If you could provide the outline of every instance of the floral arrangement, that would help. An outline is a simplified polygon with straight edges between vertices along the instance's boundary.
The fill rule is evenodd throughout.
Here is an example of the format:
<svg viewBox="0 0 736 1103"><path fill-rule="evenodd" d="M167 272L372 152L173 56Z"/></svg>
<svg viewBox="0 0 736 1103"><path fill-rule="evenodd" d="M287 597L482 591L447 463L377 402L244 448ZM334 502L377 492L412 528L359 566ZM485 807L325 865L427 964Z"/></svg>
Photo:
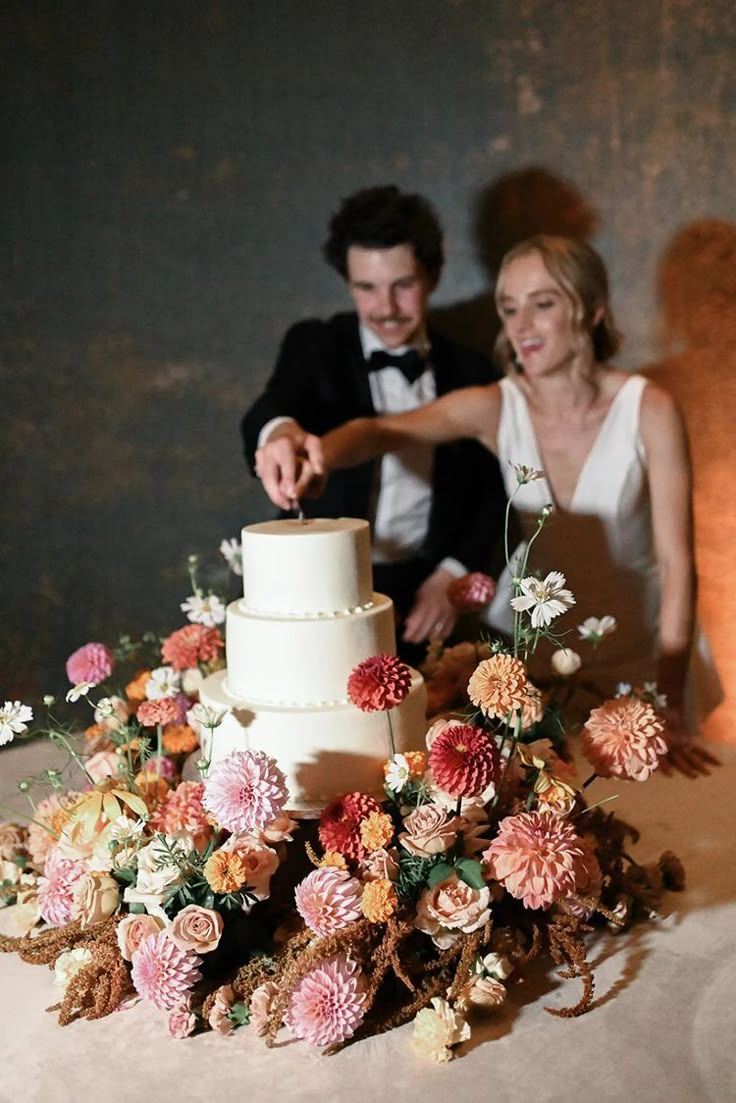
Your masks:
<svg viewBox="0 0 736 1103"><path fill-rule="evenodd" d="M160 664L137 670L118 692L108 688L121 668L121 653L91 642L68 658L69 701L92 708L92 722L78 736L50 719L46 736L66 753L68 765L19 782L31 805L30 823L0 823L0 897L5 919L0 948L54 969L59 1023L98 1018L141 999L159 1008L172 1036L181 1039L206 1029L225 1034L246 1026L273 1044L280 1029L330 1053L348 1042L413 1020L412 1046L419 1054L443 1063L470 1034L473 1015L492 1013L531 960L543 954L583 987L573 1006L550 1013L574 1017L590 1007L594 985L585 939L597 925L621 930L636 918L656 914L660 893L684 885L682 868L671 853L646 868L637 864L626 849L635 831L586 797L595 776L644 781L668 749L656 686L622 692L592 711L582 731L582 748L594 771L582 784L570 763L553 701L529 681L526 660L542 636L558 641L550 625L574 605L574 596L558 571L538 579L528 568L529 548L515 573L513 640L466 644L429 654L426 670L433 709L463 696L464 709L429 722L424 751L395 752L390 711L410 692L410 671L395 656L375 655L352 671L346 691L357 709L386 713L387 743L383 801L361 792L344 793L324 808L318 821L291 819L286 781L276 762L262 752L236 751L215 763L200 754L200 742L211 747L224 715L197 703L200 678L222 664L224 603L198 589L192 564L193 595L181 605L189 621L155 646ZM476 574L456 583L452 597L459 608L477 609L493 597L493 581ZM33 712L17 700L0 708L0 744L25 737ZM559 683L575 675L582 662L576 651L560 645L551 661ZM581 624L578 636L597 647L616 626L611 616ZM234 541L224 541L221 550L234 570L240 570ZM539 474L519 467L519 486ZM136 649L126 640L122 656L129 660Z"/></svg>

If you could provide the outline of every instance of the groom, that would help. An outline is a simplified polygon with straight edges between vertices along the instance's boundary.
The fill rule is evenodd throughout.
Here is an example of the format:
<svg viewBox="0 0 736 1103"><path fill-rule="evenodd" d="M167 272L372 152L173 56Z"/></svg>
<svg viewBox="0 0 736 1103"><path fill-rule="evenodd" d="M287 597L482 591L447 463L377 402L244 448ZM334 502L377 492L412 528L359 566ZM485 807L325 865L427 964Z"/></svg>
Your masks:
<svg viewBox="0 0 736 1103"><path fill-rule="evenodd" d="M273 374L242 422L245 453L252 472L257 472L272 500L286 511L296 506L284 494L281 484L294 467L304 432L320 435L352 418L414 409L456 388L490 382L498 376L481 354L452 342L427 325L428 299L438 283L444 259L442 232L433 209L423 197L385 186L362 190L344 200L330 221L323 256L345 281L355 309L324 321L313 319L297 323L285 335ZM433 448L418 446L353 469L333 472L320 499L301 503L306 516L359 516L372 522L374 583L376 590L392 596L399 620L399 653L410 663L422 661L429 637L449 638L458 619L446 593L453 578L473 570L486 570L502 531L505 497L496 460L475 442L465 441Z"/></svg>

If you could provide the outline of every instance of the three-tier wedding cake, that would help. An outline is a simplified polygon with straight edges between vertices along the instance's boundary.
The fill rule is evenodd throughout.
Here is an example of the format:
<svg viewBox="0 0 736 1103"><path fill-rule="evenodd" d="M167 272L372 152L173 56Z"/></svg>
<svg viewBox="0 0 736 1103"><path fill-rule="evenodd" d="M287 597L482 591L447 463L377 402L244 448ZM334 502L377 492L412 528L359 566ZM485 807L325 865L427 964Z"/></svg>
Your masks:
<svg viewBox="0 0 736 1103"><path fill-rule="evenodd" d="M369 527L364 520L344 519L277 520L248 526L242 530L244 597L228 606L226 626L227 669L206 677L200 691L200 702L214 709L229 710L211 737L204 731L204 752L217 762L235 749L262 750L275 758L287 778L292 811L316 812L337 794L356 790L380 795L383 784L382 765L389 756L387 717L383 712L360 712L347 697L347 680L357 664L376 654L395 653L394 610L390 598L373 592ZM390 713L396 751L422 748L425 729L426 694L421 676L413 670L411 690L405 700Z"/></svg>

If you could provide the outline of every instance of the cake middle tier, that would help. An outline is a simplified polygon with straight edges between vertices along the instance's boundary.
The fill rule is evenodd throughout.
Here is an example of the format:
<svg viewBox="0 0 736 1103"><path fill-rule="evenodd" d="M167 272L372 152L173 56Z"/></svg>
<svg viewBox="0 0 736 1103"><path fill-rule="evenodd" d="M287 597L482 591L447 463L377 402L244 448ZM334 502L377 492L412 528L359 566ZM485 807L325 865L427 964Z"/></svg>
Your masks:
<svg viewBox="0 0 736 1103"><path fill-rule="evenodd" d="M243 602L233 602L227 609L227 658L228 682L232 693L251 702L270 705L294 707L331 705L347 700L347 680L354 667L369 657L384 653L395 654L394 604L387 596L373 593L371 607L348 613L337 613L321 617L285 618L255 614L246 608Z"/></svg>

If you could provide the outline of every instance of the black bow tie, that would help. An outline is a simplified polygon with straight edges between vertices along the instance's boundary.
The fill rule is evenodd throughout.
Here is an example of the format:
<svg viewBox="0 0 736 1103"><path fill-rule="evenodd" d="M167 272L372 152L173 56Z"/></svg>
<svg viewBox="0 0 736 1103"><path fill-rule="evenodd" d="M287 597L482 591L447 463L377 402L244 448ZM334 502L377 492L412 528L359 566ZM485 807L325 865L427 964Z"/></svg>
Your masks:
<svg viewBox="0 0 736 1103"><path fill-rule="evenodd" d="M395 354L380 350L376 350L371 353L369 360L369 372L378 371L386 367L396 367L403 373L408 382L412 383L421 376L425 369L426 364L425 360L416 349L410 349L402 354Z"/></svg>

